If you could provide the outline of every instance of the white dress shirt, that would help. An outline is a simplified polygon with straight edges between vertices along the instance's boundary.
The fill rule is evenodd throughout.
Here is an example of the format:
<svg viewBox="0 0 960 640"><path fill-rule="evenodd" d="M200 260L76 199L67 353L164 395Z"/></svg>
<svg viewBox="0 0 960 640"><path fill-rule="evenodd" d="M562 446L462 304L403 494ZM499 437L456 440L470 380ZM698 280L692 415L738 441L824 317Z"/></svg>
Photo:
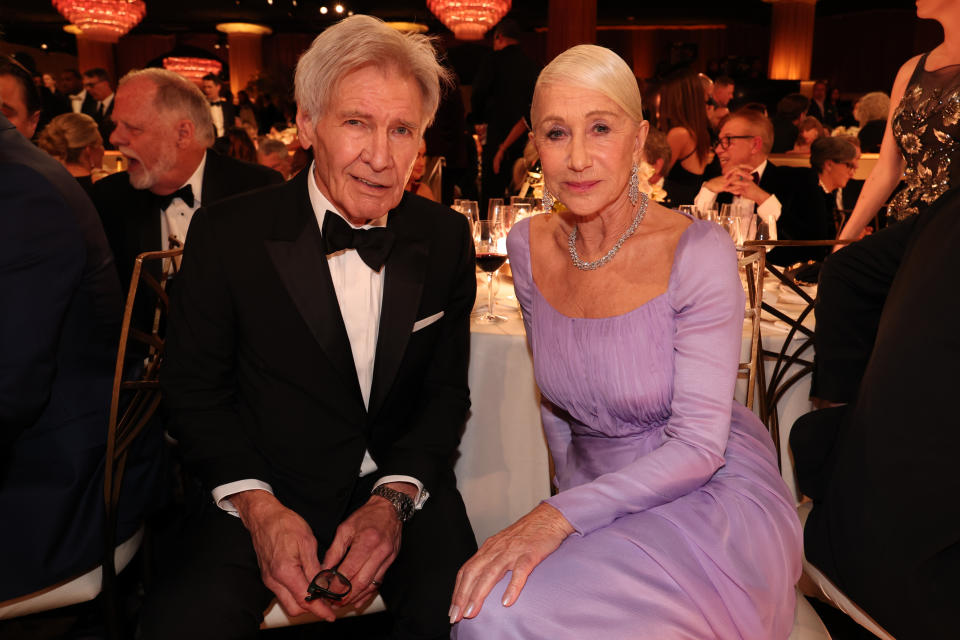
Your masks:
<svg viewBox="0 0 960 640"><path fill-rule="evenodd" d="M71 101L71 108L74 113L82 113L82 105L86 97L86 89L82 89L79 93L75 94L70 94L69 97Z"/></svg>
<svg viewBox="0 0 960 640"><path fill-rule="evenodd" d="M221 137L225 135L224 130L224 120L223 105L222 101L218 101L218 102L210 104L210 110L213 123L216 130L217 137Z"/></svg>
<svg viewBox="0 0 960 640"><path fill-rule="evenodd" d="M193 207L189 207L180 197L174 198L168 207L162 212L161 221L161 248L165 250L177 246L176 242L181 246L185 245L188 229L194 213L202 206L202 185L206 159L206 152L199 164L189 179L181 187L190 184L194 197Z"/></svg>
<svg viewBox="0 0 960 640"><path fill-rule="evenodd" d="M368 408L372 382L381 311L383 287L386 265L376 273L365 264L355 249L346 249L327 256L330 273L349 341L364 403ZM235 508L227 496L246 490L260 489L273 493L272 488L268 483L254 479L245 479L218 486L213 491L213 498L219 507L237 516ZM340 215L320 191L316 183L313 163L309 168L308 193L320 230L327 211ZM393 475L380 478L374 486L394 482L407 482L416 486L418 490L414 503L417 510L421 509L429 495L419 480L410 476ZM377 470L377 465L366 450L359 474L361 478ZM359 228L366 229L385 226L387 222L387 214Z"/></svg>
<svg viewBox="0 0 960 640"><path fill-rule="evenodd" d="M758 205L756 211L760 218L768 224L772 234L771 239L775 240L776 221L780 218L782 206L776 195L770 193L770 197ZM707 211L714 208L718 195L703 185L697 195L694 203L698 210ZM754 168L753 172L758 174L758 183L761 179L768 163L765 159L761 164ZM754 201L738 196L734 196L732 204L736 207L744 203L750 203Z"/></svg>

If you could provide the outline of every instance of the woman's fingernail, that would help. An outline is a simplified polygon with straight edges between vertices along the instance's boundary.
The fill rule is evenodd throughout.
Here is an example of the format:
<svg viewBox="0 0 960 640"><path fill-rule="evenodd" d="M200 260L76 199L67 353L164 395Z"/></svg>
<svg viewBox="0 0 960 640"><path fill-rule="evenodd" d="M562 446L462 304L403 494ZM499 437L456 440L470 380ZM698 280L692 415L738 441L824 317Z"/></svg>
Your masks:
<svg viewBox="0 0 960 640"><path fill-rule="evenodd" d="M456 605L451 605L449 613L450 624L454 624L459 613L459 607Z"/></svg>
<svg viewBox="0 0 960 640"><path fill-rule="evenodd" d="M502 600L502 605L505 606L509 606L510 600L510 596L507 594L505 594Z"/></svg>
<svg viewBox="0 0 960 640"><path fill-rule="evenodd" d="M471 616L469 615L473 612L474 606L472 602L467 608L464 613L463 615L465 618Z"/></svg>

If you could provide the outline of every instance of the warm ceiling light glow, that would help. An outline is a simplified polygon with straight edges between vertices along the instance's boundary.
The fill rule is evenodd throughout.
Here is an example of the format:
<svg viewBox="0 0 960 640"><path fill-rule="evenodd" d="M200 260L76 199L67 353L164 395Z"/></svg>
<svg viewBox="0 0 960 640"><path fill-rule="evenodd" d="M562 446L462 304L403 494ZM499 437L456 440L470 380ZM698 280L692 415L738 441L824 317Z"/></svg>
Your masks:
<svg viewBox="0 0 960 640"><path fill-rule="evenodd" d="M52 0L52 6L80 30L82 35L92 40L107 42L115 42L142 20L146 12L145 3L141 0Z"/></svg>
<svg viewBox="0 0 960 640"><path fill-rule="evenodd" d="M184 77L198 85L202 84L202 78L208 74L219 74L222 68L222 63L217 60L209 58L189 57L165 57L163 60L163 67Z"/></svg>
<svg viewBox="0 0 960 640"><path fill-rule="evenodd" d="M336 13L341 14L344 12L344 8L342 4L339 4L335 5L334 9Z"/></svg>
<svg viewBox="0 0 960 640"><path fill-rule="evenodd" d="M498 22L511 9L511 0L427 0L428 9L436 15L444 25L452 31L457 39L466 40L479 40L483 38L486 32Z"/></svg>
<svg viewBox="0 0 960 640"><path fill-rule="evenodd" d="M426 33L428 29L427 25L414 22L393 21L391 22L386 22L387 25L399 31L407 33Z"/></svg>
<svg viewBox="0 0 960 640"><path fill-rule="evenodd" d="M328 8L325 6L321 6L320 9L320 13L325 15L326 14L328 13Z"/></svg>
<svg viewBox="0 0 960 640"><path fill-rule="evenodd" d="M252 23L232 22L230 23L221 23L216 25L216 29L221 32L229 34L243 34L270 35L273 31L268 27Z"/></svg>

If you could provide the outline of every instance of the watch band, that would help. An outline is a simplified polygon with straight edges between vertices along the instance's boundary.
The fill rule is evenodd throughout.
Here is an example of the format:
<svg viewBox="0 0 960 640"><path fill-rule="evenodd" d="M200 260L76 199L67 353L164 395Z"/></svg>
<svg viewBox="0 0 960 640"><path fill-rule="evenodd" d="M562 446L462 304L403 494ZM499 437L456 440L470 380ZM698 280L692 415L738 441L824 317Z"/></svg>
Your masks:
<svg viewBox="0 0 960 640"><path fill-rule="evenodd" d="M415 510L413 499L405 493L390 488L385 485L379 485L370 493L384 498L391 502L401 523L405 523L412 518Z"/></svg>

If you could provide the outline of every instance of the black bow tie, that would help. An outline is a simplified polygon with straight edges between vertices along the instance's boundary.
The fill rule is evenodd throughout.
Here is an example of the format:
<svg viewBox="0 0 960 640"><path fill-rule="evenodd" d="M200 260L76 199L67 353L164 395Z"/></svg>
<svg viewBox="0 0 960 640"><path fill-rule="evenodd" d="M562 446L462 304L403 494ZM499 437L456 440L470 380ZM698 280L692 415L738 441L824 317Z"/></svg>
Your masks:
<svg viewBox="0 0 960 640"><path fill-rule="evenodd" d="M373 271L378 272L385 262L392 248L394 240L394 232L384 227L368 229L356 229L347 224L345 220L335 213L328 210L325 215L322 230L322 234L327 254L347 249L355 249L360 257Z"/></svg>
<svg viewBox="0 0 960 640"><path fill-rule="evenodd" d="M158 201L162 210L166 210L174 200L179 197L186 203L188 207L192 208L195 201L191 184L187 184L171 194L158 196L157 195Z"/></svg>

